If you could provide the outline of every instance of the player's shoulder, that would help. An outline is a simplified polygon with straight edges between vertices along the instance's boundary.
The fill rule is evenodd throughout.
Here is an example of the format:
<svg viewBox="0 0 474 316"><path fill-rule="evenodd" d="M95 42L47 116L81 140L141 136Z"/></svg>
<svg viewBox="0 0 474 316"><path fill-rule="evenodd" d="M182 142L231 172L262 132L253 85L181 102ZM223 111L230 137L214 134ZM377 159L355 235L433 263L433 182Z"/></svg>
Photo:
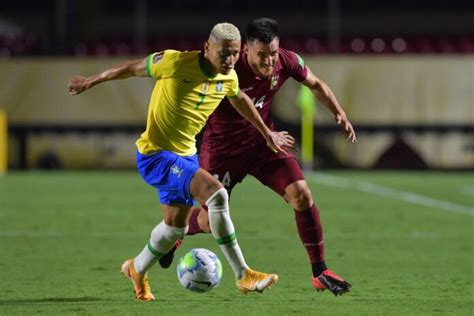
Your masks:
<svg viewBox="0 0 474 316"><path fill-rule="evenodd" d="M162 50L164 51L155 52L148 55L147 59L150 66L161 66L165 64L172 63L178 58L180 52L175 50Z"/></svg>
<svg viewBox="0 0 474 316"><path fill-rule="evenodd" d="M280 48L279 53L279 60L281 67L282 71L286 72L290 76L298 81L302 81L306 78L307 74L307 69L305 63L303 59L300 55L293 51L282 48Z"/></svg>
<svg viewBox="0 0 474 316"><path fill-rule="evenodd" d="M172 57L177 61L181 63L187 63L194 62L199 59L199 57L200 51L179 51L171 50L172 54Z"/></svg>
<svg viewBox="0 0 474 316"><path fill-rule="evenodd" d="M232 69L229 74L230 79L232 82L236 82L238 85L239 81L238 76L236 70L234 69Z"/></svg>
<svg viewBox="0 0 474 316"><path fill-rule="evenodd" d="M297 53L291 50L286 49L284 48L280 48L279 51L280 59L282 63L282 64L287 65L297 64L301 65L304 64L302 57Z"/></svg>
<svg viewBox="0 0 474 316"><path fill-rule="evenodd" d="M234 69L232 69L228 75L232 80L238 80L238 76L236 70Z"/></svg>
<svg viewBox="0 0 474 316"><path fill-rule="evenodd" d="M238 77L237 73L235 69L233 69L227 74L217 74L214 78L214 80L219 81L237 81L238 83Z"/></svg>
<svg viewBox="0 0 474 316"><path fill-rule="evenodd" d="M158 52L152 54L152 61L155 63L159 61L164 60L170 62L180 62L190 60L195 60L197 57L198 59L199 51L180 51L172 49L168 49Z"/></svg>
<svg viewBox="0 0 474 316"><path fill-rule="evenodd" d="M178 50L179 54L178 56L182 59L187 59L185 60L191 59L189 60L194 59L192 60L199 58L199 53L200 55L201 51L195 50L191 51L179 51Z"/></svg>

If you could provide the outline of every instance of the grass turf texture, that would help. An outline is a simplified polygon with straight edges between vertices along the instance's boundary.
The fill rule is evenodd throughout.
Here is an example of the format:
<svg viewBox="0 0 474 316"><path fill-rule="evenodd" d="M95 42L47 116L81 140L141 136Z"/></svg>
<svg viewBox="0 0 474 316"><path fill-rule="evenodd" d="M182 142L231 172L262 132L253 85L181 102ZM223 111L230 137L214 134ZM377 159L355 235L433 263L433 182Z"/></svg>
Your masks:
<svg viewBox="0 0 474 316"><path fill-rule="evenodd" d="M0 248L1 252L0 315L64 314L79 315L386 315L471 315L473 311L473 181L472 173L403 173L335 172L325 173L356 186L363 181L389 188L406 191L465 206L471 213L457 213L353 189L318 183L316 175L308 180L322 217L325 234L327 264L335 271L353 284L353 291L341 297L335 297L329 292L318 293L311 287L309 261L296 233L293 211L275 194L250 177L234 190L231 202L231 212L241 246L250 266L258 270L278 273L281 281L267 293L244 296L237 292L231 270L210 234L186 237L178 256L193 247L205 247L217 253L223 262L224 273L221 285L207 294L191 293L181 287L176 277L176 262L166 271L155 265L150 272L151 286L158 301L147 303L134 301L131 283L119 274L120 265L125 259L136 255L145 244L151 230L162 218L154 189L146 185L135 172L31 173L12 172L0 178Z"/></svg>

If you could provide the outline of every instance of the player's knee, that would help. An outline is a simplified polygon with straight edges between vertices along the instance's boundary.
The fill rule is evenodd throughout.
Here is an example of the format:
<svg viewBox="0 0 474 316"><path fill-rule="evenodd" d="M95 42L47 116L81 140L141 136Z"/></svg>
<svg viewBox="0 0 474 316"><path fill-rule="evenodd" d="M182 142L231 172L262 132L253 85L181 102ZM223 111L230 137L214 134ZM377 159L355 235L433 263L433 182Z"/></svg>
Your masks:
<svg viewBox="0 0 474 316"><path fill-rule="evenodd" d="M206 204L206 201L217 191L224 186L215 178L206 171L200 168L196 173L191 181L190 186L190 192L194 199L198 200L201 205Z"/></svg>
<svg viewBox="0 0 474 316"><path fill-rule="evenodd" d="M177 240L184 237L186 234L188 230L188 226L184 227L177 227L169 225L168 225L163 221L152 230L151 237L152 241L161 237L165 238L169 240Z"/></svg>
<svg viewBox="0 0 474 316"><path fill-rule="evenodd" d="M297 210L301 210L308 209L313 203L312 195L310 190L306 187L298 187L298 189L293 192L290 197L290 203L292 204L293 208Z"/></svg>
<svg viewBox="0 0 474 316"><path fill-rule="evenodd" d="M182 238L186 235L189 228L189 226L183 227L184 228L170 226L171 230L167 233L166 237L170 240L177 240Z"/></svg>
<svg viewBox="0 0 474 316"><path fill-rule="evenodd" d="M206 204L209 210L209 212L223 212L228 211L229 207L229 196L226 189L222 187L213 193L210 198L206 201Z"/></svg>

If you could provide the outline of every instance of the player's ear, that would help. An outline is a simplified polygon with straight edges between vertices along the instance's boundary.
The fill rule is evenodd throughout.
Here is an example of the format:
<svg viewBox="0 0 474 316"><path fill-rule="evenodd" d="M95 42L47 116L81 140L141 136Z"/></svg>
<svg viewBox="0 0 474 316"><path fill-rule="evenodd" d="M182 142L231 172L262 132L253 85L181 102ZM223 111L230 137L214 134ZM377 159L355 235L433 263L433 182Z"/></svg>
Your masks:
<svg viewBox="0 0 474 316"><path fill-rule="evenodd" d="M248 46L245 42L244 47L243 49L246 54L248 54Z"/></svg>
<svg viewBox="0 0 474 316"><path fill-rule="evenodd" d="M210 45L208 41L207 41L205 42L204 43L204 51L206 54L206 56L209 52L209 47L210 49L209 45Z"/></svg>

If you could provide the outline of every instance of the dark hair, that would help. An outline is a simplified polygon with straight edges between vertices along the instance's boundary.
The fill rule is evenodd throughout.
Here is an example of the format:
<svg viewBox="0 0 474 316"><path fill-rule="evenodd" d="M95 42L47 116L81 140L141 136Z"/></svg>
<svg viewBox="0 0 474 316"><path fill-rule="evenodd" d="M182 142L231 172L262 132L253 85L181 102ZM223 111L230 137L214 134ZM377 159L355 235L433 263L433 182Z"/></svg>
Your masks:
<svg viewBox="0 0 474 316"><path fill-rule="evenodd" d="M279 38L279 28L277 23L275 20L268 18L258 18L249 23L246 30L246 42L251 42L256 40L263 43L267 44L271 42L275 37Z"/></svg>

